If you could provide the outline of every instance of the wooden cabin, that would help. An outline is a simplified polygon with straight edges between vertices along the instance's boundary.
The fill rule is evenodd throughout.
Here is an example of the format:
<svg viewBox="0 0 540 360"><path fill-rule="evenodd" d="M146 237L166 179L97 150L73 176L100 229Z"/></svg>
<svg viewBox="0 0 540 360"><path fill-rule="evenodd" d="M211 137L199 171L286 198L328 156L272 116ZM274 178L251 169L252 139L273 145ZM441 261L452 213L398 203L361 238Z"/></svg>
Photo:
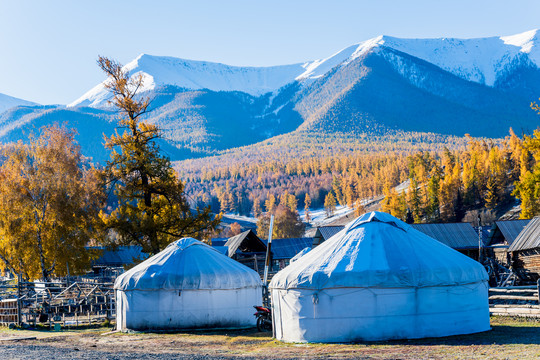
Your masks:
<svg viewBox="0 0 540 360"><path fill-rule="evenodd" d="M462 253L478 261L479 249L479 236L470 223L434 223L432 224L411 224L412 227L417 230Z"/></svg>
<svg viewBox="0 0 540 360"><path fill-rule="evenodd" d="M144 260L149 257L149 254L143 252L141 246L118 246L117 248L111 249L104 247L89 247L88 249L100 252L100 256L91 262L92 269L94 276L115 277L124 271L125 268L133 265Z"/></svg>
<svg viewBox="0 0 540 360"><path fill-rule="evenodd" d="M212 240L212 247L226 255L263 274L266 257L267 240L261 240L251 229L240 234L227 239L217 238ZM306 248L311 248L313 244L313 238L289 238L285 239L273 239L271 249L271 267L270 271L278 271L287 266L293 257Z"/></svg>
<svg viewBox="0 0 540 360"><path fill-rule="evenodd" d="M287 238L283 239L276 239L272 240L271 252L272 252L272 265L273 270L278 271L289 265L291 259L295 256L302 251L307 248L311 249L313 245L313 238Z"/></svg>
<svg viewBox="0 0 540 360"><path fill-rule="evenodd" d="M212 239L212 247L233 259L238 261L260 273L264 271L264 267L266 254L266 243L257 236L254 231L250 229L227 239Z"/></svg>
<svg viewBox="0 0 540 360"><path fill-rule="evenodd" d="M516 271L524 281L536 281L540 276L540 217L535 217L528 223L508 249L511 259L511 265L514 271Z"/></svg>
<svg viewBox="0 0 540 360"><path fill-rule="evenodd" d="M313 238L313 245L314 247L319 245L345 228L345 226L322 226L317 228L316 232Z"/></svg>
<svg viewBox="0 0 540 360"><path fill-rule="evenodd" d="M486 244L486 247L490 255L500 263L506 266L510 266L510 260L508 250L509 246L513 244L516 239L522 231L528 224L531 220L507 220L503 221L496 221L493 225L490 235Z"/></svg>

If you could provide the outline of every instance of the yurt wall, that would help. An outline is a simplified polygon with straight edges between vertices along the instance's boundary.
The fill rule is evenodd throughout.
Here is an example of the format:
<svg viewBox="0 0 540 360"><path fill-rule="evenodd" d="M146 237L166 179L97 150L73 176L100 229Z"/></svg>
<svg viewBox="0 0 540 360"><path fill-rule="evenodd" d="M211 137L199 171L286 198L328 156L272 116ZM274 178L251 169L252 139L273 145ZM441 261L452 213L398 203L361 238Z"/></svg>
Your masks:
<svg viewBox="0 0 540 360"><path fill-rule="evenodd" d="M350 223L343 231L317 247L275 275L270 284L273 309L275 337L279 340L298 342L345 342L371 340L407 339L472 333L489 330L488 277L482 265L462 254L420 232L389 214L374 212L362 216Z"/></svg>
<svg viewBox="0 0 540 360"><path fill-rule="evenodd" d="M254 326L256 320L253 314L253 305L262 304L262 284L259 276L256 272L218 252L202 242L187 237L171 244L161 252L121 275L115 283L117 306L117 329L122 330L209 328L233 328Z"/></svg>

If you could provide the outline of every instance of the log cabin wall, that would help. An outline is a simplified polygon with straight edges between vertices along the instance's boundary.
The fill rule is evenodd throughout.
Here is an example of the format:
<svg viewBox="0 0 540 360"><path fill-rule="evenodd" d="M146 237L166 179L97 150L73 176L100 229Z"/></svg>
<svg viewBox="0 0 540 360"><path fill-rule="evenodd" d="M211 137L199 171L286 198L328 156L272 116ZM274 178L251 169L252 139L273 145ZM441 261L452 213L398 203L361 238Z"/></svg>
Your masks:
<svg viewBox="0 0 540 360"><path fill-rule="evenodd" d="M526 250L513 252L513 268L516 269L523 270L530 275L532 279L538 279L540 276L540 248Z"/></svg>

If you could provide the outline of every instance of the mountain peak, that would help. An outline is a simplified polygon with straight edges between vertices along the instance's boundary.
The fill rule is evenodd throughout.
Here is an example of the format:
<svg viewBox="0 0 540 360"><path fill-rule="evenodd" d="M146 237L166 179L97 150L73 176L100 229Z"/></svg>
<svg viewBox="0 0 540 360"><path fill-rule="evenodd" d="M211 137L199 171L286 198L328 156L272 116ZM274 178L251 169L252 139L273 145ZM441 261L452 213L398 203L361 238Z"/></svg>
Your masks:
<svg viewBox="0 0 540 360"><path fill-rule="evenodd" d="M0 93L0 113L2 113L7 110L13 107L18 106L31 106L38 105L36 103L21 99Z"/></svg>
<svg viewBox="0 0 540 360"><path fill-rule="evenodd" d="M240 91L256 96L275 91L284 86L295 81L313 80L321 77L337 66L343 66L371 51L379 51L392 50L401 52L428 62L463 79L492 87L498 78L516 63L524 61L536 66L540 66L539 34L539 30L532 30L511 36L466 39L452 38L407 39L385 35L381 35L348 47L326 58L298 64L264 67L242 67L204 61L190 60L172 57L151 55L143 53L124 66L131 74L142 74L144 78L144 86L143 91L152 90L161 85L172 85L192 90L207 89L214 91ZM102 105L109 96L103 84L99 84L69 106L85 105L96 106Z"/></svg>

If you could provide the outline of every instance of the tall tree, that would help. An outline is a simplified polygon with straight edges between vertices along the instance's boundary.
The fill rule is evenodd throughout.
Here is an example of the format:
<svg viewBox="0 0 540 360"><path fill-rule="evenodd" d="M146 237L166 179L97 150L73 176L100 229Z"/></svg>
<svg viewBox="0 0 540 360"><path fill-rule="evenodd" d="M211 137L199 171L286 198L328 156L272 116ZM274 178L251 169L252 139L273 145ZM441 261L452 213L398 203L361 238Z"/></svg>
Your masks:
<svg viewBox="0 0 540 360"><path fill-rule="evenodd" d="M325 198L324 202L324 206L326 213L327 217L329 217L333 215L336 209L336 204L337 206L336 200L332 193L333 192L329 192Z"/></svg>
<svg viewBox="0 0 540 360"><path fill-rule="evenodd" d="M311 203L311 199L309 195L309 193L306 193L304 201L304 209L305 219L308 224L311 220L311 215L310 211Z"/></svg>
<svg viewBox="0 0 540 360"><path fill-rule="evenodd" d="M22 273L24 278L31 279L40 278L47 281L54 275L61 276L66 274L68 270L72 273L80 273L87 269L93 254L85 248L89 240L94 236L99 209L104 203L104 192L101 186L97 171L83 161L78 146L74 141L74 133L53 125L53 127L43 128L40 138L30 140L29 144L18 143L7 147L3 153L5 159L0 169L0 266L15 273Z"/></svg>
<svg viewBox="0 0 540 360"><path fill-rule="evenodd" d="M125 130L122 134L116 133L106 139L105 146L113 151L104 172L106 178L113 188L119 203L117 208L109 214L102 213L101 217L106 228L115 230L119 237L118 242L122 244L137 244L143 247L143 251L155 254L176 239L187 236L203 237L204 232L217 227L220 215L213 218L209 206L203 210L192 211L185 197L183 184L172 167L169 159L161 154L155 140L163 136L156 125L142 121L141 116L147 113L150 102L148 98L137 93L143 86L143 74L131 76L119 63L104 57L99 57L98 62L99 66L109 77L105 84L113 96L111 103L117 107L121 114L119 126Z"/></svg>
<svg viewBox="0 0 540 360"><path fill-rule="evenodd" d="M256 197L253 202L253 208L252 206L253 211L253 215L255 218L259 217L262 212L261 206L260 203L259 197Z"/></svg>
<svg viewBox="0 0 540 360"><path fill-rule="evenodd" d="M267 199L265 202L266 213L267 212L272 212L275 210L276 204L276 199L274 195L270 193L268 193Z"/></svg>
<svg viewBox="0 0 540 360"><path fill-rule="evenodd" d="M305 225L301 220L297 211L294 212L289 208L281 204L275 208L273 213L275 217L272 234L273 238L297 238L303 236L305 229ZM258 219L257 226L257 233L260 238L264 239L268 239L270 218L271 213L265 213Z"/></svg>

